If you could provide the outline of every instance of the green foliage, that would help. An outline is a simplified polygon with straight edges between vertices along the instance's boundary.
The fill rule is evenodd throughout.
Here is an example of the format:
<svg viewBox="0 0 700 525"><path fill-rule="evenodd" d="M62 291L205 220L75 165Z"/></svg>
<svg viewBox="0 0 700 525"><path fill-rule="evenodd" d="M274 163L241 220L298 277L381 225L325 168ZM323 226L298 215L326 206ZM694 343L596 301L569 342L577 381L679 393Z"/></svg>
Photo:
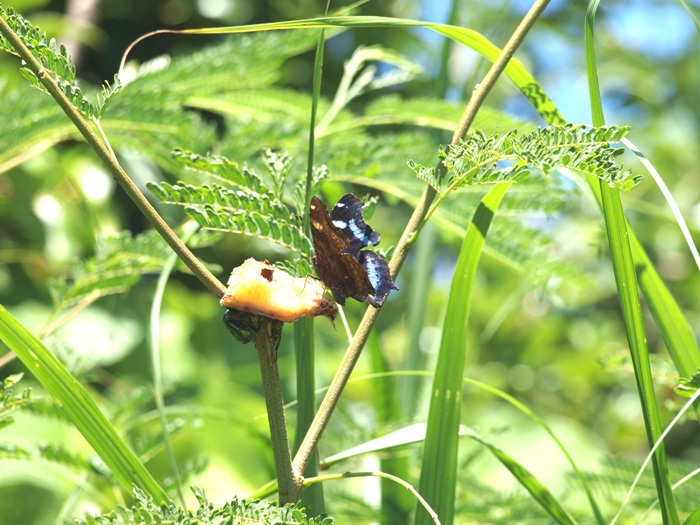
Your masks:
<svg viewBox="0 0 700 525"><path fill-rule="evenodd" d="M305 517L303 510L291 505L280 508L269 502L255 500L247 501L236 498L217 509L210 503L201 489L194 487L192 489L200 507L194 511L185 510L172 503L168 505L156 505L151 497L146 497L139 489L134 489L136 504L128 508L122 507L101 516L91 516L71 522L75 525L140 525L144 523L168 523L174 525L198 525L228 523L232 525L276 525L284 523L292 523L300 525L332 525L333 521L328 517Z"/></svg>
<svg viewBox="0 0 700 525"><path fill-rule="evenodd" d="M279 78L281 65L290 57L308 49L315 43L311 34L304 32L273 33L236 37L192 53L174 58L162 57L142 65L135 72L135 77L124 84L118 95L103 93L100 103L93 108L74 83L75 73L70 57L55 53L54 61L64 63L63 69L71 79L70 90L74 95L71 101L90 116L101 117L101 124L115 149L123 148L145 154L164 171L173 173L180 169L170 153L183 145L194 151L207 151L217 141L213 127L191 108L219 112L226 109L225 97L247 92L258 101L270 100L278 112L282 107L299 108L298 103L287 104L261 92ZM18 163L29 150L35 153L67 139L80 137L58 105L48 97L23 90L9 94L13 103L2 104L0 115L4 124L0 129L0 171ZM31 26L18 15L14 14L15 23ZM26 31L41 41L37 28ZM254 148L261 145L256 137ZM231 141L240 140L234 136Z"/></svg>
<svg viewBox="0 0 700 525"><path fill-rule="evenodd" d="M83 472L115 483L114 477L110 470L96 457L88 457L74 452L65 446L51 443L43 443L38 445L37 455L50 462L74 469L79 472Z"/></svg>
<svg viewBox="0 0 700 525"><path fill-rule="evenodd" d="M315 45L314 34L307 32L267 32L232 37L188 54L182 54L176 57L163 56L141 65L136 72L136 77L124 87L124 96L137 98L135 107L147 100L149 94L167 94L172 102L194 102L213 94L229 93L233 91L258 89L272 85L280 78L280 68L286 60L310 49Z"/></svg>
<svg viewBox="0 0 700 525"><path fill-rule="evenodd" d="M223 232L240 233L269 240L307 257L311 250L311 242L303 232L298 219L282 201L284 193L284 184L288 171L288 162L285 157L268 151L266 163L272 179L272 186L267 186L255 171L247 167L240 168L237 164L219 156L206 158L196 154L177 151L174 156L188 169L219 182L197 186L184 183L148 183L148 189L164 203L183 206L186 213L202 227Z"/></svg>
<svg viewBox="0 0 700 525"><path fill-rule="evenodd" d="M55 278L48 284L57 312L85 301L91 302L101 297L124 292L136 283L143 274L158 273L171 253L169 246L153 229L132 237L129 232L123 232L98 240L96 253L94 257L78 262L73 268L69 278ZM195 243L206 244L206 240L201 235ZM186 270L185 264L181 263L177 266L181 270Z"/></svg>
<svg viewBox="0 0 700 525"><path fill-rule="evenodd" d="M679 384L674 391L679 395L689 398L693 396L697 392L700 387L700 371L698 371L690 378L680 378Z"/></svg>
<svg viewBox="0 0 700 525"><path fill-rule="evenodd" d="M45 32L34 26L11 8L6 11L0 5L0 14L24 43L32 54L49 73L55 75L54 79L61 90L75 106L85 115L89 117L100 118L108 106L112 96L120 90L121 86L119 79L115 76L113 85L104 84L97 103L91 102L84 94L76 82L74 65L64 46L58 45L55 39L48 39ZM33 86L41 91L48 92L37 76L29 68L23 67L21 72ZM10 43L4 36L0 35L0 49L18 55Z"/></svg>
<svg viewBox="0 0 700 525"><path fill-rule="evenodd" d="M419 178L427 182L442 196L468 185L489 183L516 182L529 175L533 169L547 176L556 168L566 168L607 181L611 186L628 191L642 180L639 176L630 179L631 172L622 168L615 159L624 151L620 148L612 148L609 142L618 142L628 131L628 127L611 127L587 129L582 125L568 124L564 126L552 126L535 130L525 135L519 135L516 129L503 134L488 135L478 129L440 155L447 172L445 177L439 177L433 168L428 168L414 162L408 163Z"/></svg>
<svg viewBox="0 0 700 525"><path fill-rule="evenodd" d="M29 388L25 389L19 394L15 394L13 388L23 378L23 373L14 374L5 378L0 385L0 430L12 424L15 420L9 414L24 407L32 402L31 391Z"/></svg>
<svg viewBox="0 0 700 525"><path fill-rule="evenodd" d="M117 154L134 152L161 169L167 182L148 183L160 201L178 206L205 228L263 238L303 255L300 259L280 263L296 273L310 273L310 244L300 228L304 189L298 163L308 146L309 95L278 85L285 60L311 48L317 36L310 32L291 32L239 37L182 57L161 57L138 68L117 97L112 96L120 87L118 81L93 105L76 85L74 68L64 49L13 14L13 25L44 65L56 73L63 90L86 115L98 117ZM454 130L460 107L430 98L406 99L376 90L409 79L413 65L394 52L362 48L350 60L336 97L320 100L315 161L326 163L313 174L314 193L324 181L327 199L354 185L352 191L387 195L378 212L387 223L381 234L395 235L407 207L415 204L427 180L442 196L432 218L446 241L462 237L485 189L478 184L519 181L505 196L490 229L485 248L505 264L519 268L532 281L541 284L556 276L587 285L580 260L573 266L556 258L555 221L571 210L580 194L545 177L531 177L533 171L546 175L561 168L603 180L616 190L628 190L640 181L616 163L620 150L608 145L624 136L626 128L551 127L524 133L496 131L528 128L500 111L485 109L479 113L472 136L440 156L449 171L440 179L431 167L438 141L432 130ZM97 255L79 264L69 279L51 284L57 310L78 305L130 288L142 274L158 272L171 250L146 234L135 238L121 234L99 246ZM0 110L0 172L17 165L42 149L78 136L54 102L31 91L9 94ZM489 364L504 367L503 347L527 364L533 353L553 371L568 359L559 346L575 346L580 355L591 347L619 343L612 332L536 317L523 309L513 316L513 324L541 322L541 331L487 348ZM465 480L467 468L458 470L457 521L513 522L545 519L532 501L477 485L473 473ZM159 507L139 493L136 506L86 521L90 523L192 522L222 522L234 516L231 510L214 509L199 492L200 510L188 513L173 506ZM126 426L132 448L150 460L162 444L155 430L135 420L151 397L141 392L138 399L117 402L109 417ZM20 447L0 446L0 456L14 458L40 457L93 474L94 464L69 449L52 444L32 452ZM192 389L200 392L223 373L214 336L202 343L200 326L192 328L198 346L207 349L207 357L198 362L207 381L192 378ZM515 83L546 118L562 119L542 88L522 76ZM488 281L489 297L499 297L499 286L511 292L512 277L499 266L479 269ZM595 377L585 375L579 360L575 376L587 388L565 386L563 398L575 389L584 398L596 390ZM471 335L481 318L452 350L456 355L445 366L455 368L477 339ZM443 288L431 285L430 292L413 300L430 303L429 314L444 310ZM401 330L394 329L386 365L401 365ZM66 417L55 402L26 404L33 413ZM537 376L538 394L555 404L555 386ZM383 78L369 57L379 57L400 67ZM248 370L239 373L240 355L225 354L233 375L239 374L257 386ZM187 418L167 422L168 432L180 434L192 426ZM615 496L627 488L629 476L623 476L601 494ZM639 500L650 504L654 498L653 479L647 478ZM300 513L276 516L269 522L306 522ZM436 321L414 320L421 341ZM388 309L381 320L390 328L402 314ZM521 475L522 486L536 487L532 495L546 495L533 480ZM546 227L526 221L531 214L553 220ZM470 307L463 292L453 301L462 313ZM229 397L231 387L227 377L215 386ZM246 398L236 396L236 412L246 413ZM185 471L196 472L202 464L184 459ZM405 169L405 159L413 157L417 178ZM435 470L441 477L453 466L438 462ZM195 361L180 341L172 349ZM442 200L451 190L463 189L459 199ZM241 517L240 523L268 521L268 517ZM697 388L696 377L683 385L689 392ZM485 301L479 315L487 317L491 305ZM349 412L353 417L360 402L354 397ZM641 279L650 274L650 261L640 272ZM215 127L199 109L217 117ZM2 417L6 398L0 406L0 427L8 421ZM602 333L604 337L587 347L584 339L594 339ZM444 334L458 326L457 321L446 324ZM194 326L198 312L187 312ZM515 471L520 466L502 456ZM448 319L467 317L448 312ZM215 373L204 367L214 361ZM355 516L363 519L366 505ZM523 397L536 394L518 389ZM539 497L546 508L552 501ZM685 347L692 353L695 341ZM585 419L586 409L575 417ZM120 379L129 375L118 369ZM624 392L622 381L615 388Z"/></svg>
<svg viewBox="0 0 700 525"><path fill-rule="evenodd" d="M603 502L605 498L614 501L620 501L629 489L631 483L637 474L640 467L639 463L630 461L619 457L606 457L597 471L587 471L583 473L589 483ZM658 499L653 472L648 467L642 475L635 489L634 496L630 501L622 517L637 516L651 509L658 511ZM691 476L683 483L674 488L674 497L681 513L690 513L695 509L700 497L700 479L696 476ZM672 479L679 480L698 466L692 462L675 459L669 459L669 469Z"/></svg>
<svg viewBox="0 0 700 525"><path fill-rule="evenodd" d="M574 283L579 287L583 289L593 284L593 276L589 274L574 262L556 255L556 251L560 247L557 241L539 229L531 227L520 221L513 219L498 217L494 222L494 227L489 235L488 248L508 264L528 276L529 280L541 288L545 288L551 285L550 281L554 278L567 283Z"/></svg>

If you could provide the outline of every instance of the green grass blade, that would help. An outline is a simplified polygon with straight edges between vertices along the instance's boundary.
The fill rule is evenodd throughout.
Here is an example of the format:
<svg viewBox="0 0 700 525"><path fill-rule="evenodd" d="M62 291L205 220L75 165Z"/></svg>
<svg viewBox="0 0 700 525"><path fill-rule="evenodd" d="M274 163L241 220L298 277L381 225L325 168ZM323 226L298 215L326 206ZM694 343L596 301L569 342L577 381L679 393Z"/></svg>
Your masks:
<svg viewBox="0 0 700 525"><path fill-rule="evenodd" d="M684 0L680 0L681 4L695 24L697 30L700 32L700 22L689 4Z"/></svg>
<svg viewBox="0 0 700 525"><path fill-rule="evenodd" d="M437 32L472 49L491 61L495 61L499 55L501 50L478 32L462 27L414 20L376 16L331 16L251 25L193 29L174 31L159 31L181 34L233 34L263 31L298 29L361 28L385 28L418 27L426 28ZM522 63L512 57L503 72L520 90L548 123L552 119L563 120L556 107ZM122 59L122 66L125 62L129 51L137 43L156 33L152 33L141 38L131 46Z"/></svg>
<svg viewBox="0 0 700 525"><path fill-rule="evenodd" d="M700 351L691 326L667 287L661 278L646 252L628 223L627 231L638 278L638 284L655 321L658 326L669 353L680 375L687 378L691 378L700 367ZM589 185L600 206L602 207L601 185L596 181L590 180Z"/></svg>
<svg viewBox="0 0 700 525"><path fill-rule="evenodd" d="M462 379L466 353L468 318L474 277L487 232L494 214L510 184L495 184L478 205L462 246L451 286L443 329L441 343L431 397L426 438L419 487L419 491L429 504L438 514L445 525L451 525L453 521L461 404ZM432 521L429 515L423 508L417 508L416 525L426 525Z"/></svg>
<svg viewBox="0 0 700 525"><path fill-rule="evenodd" d="M84 388L40 341L21 325L4 307L0 306L0 338L18 357L49 393L59 401L71 421L117 478L126 491L130 492L134 485L153 497L157 502L168 502L169 498L145 467L127 446Z"/></svg>
<svg viewBox="0 0 700 525"><path fill-rule="evenodd" d="M484 446L517 478L520 483L547 512L559 523L567 525L574 525L576 522L562 506L545 486L523 466L518 462L498 448L470 429L463 428L467 435Z"/></svg>
<svg viewBox="0 0 700 525"><path fill-rule="evenodd" d="M700 506L698 506L685 520L682 525L700 525Z"/></svg>
<svg viewBox="0 0 700 525"><path fill-rule="evenodd" d="M599 185L602 199L602 207L620 303L642 408L648 442L652 447L662 433L649 360L649 356L643 319L638 293L634 262L625 218L619 192L601 181ZM598 0L592 0L589 4L586 17L585 32L585 41L589 91L594 126L601 126L605 124L596 67L593 29ZM674 499L664 447L659 445L654 455L653 464L660 507L664 524L674 525L679 523L678 515Z"/></svg>
<svg viewBox="0 0 700 525"><path fill-rule="evenodd" d="M650 290L652 293L644 293L655 297L655 301L647 301L669 351L671 357L680 375L686 378L692 377L700 367L700 355L692 329L657 273L645 271L647 267L651 266L651 262L631 230L630 237L637 273L637 277L643 290ZM697 265L700 269L700 255L693 241L692 236L685 220L669 189L651 161L625 137L621 142L634 153L650 174L662 193ZM700 407L696 407L699 414Z"/></svg>
<svg viewBox="0 0 700 525"><path fill-rule="evenodd" d="M644 418L648 442L652 446L661 434L662 430L658 412L650 364L644 324L638 292L633 258L628 236L627 226L618 190L601 183L601 193L603 201L603 212L611 254L611 258L624 322ZM678 517L672 492L670 477L664 447L660 445L654 456L653 464L660 505L665 524L678 524Z"/></svg>
<svg viewBox="0 0 700 525"><path fill-rule="evenodd" d="M628 229L633 256L639 282L648 306L657 324L670 355L680 375L686 378L691 378L700 368L700 352L692 329L687 319L681 311L677 303L653 266L651 261L632 230Z"/></svg>

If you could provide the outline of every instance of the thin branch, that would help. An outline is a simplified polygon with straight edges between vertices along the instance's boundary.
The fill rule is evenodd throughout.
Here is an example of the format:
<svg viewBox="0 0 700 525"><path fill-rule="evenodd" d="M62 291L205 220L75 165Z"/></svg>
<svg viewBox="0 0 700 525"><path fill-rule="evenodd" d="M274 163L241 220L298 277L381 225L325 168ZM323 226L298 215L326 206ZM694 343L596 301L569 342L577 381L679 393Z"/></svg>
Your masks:
<svg viewBox="0 0 700 525"><path fill-rule="evenodd" d="M343 390L358 359L361 351L381 310L368 307L360 325L321 404L314 420L293 461L294 472L298 475L304 471L314 449L317 445ZM480 84L476 86L459 122L450 144L455 144L465 135L484 99L494 86L496 81L536 20L548 4L550 0L537 0L521 22ZM405 228L395 250L389 265L393 279L397 275L406 259L409 251L416 238L416 234L425 220L435 195L434 188L427 186ZM439 169L444 170L444 166L440 164Z"/></svg>
<svg viewBox="0 0 700 525"><path fill-rule="evenodd" d="M61 90L49 73L36 59L3 18L0 16L0 31L7 39L24 61L28 67L36 76L74 124L110 172L141 212L201 282L214 294L219 298L223 296L226 290L224 286L211 274L182 242L165 222L121 167L118 162L95 133L88 123Z"/></svg>

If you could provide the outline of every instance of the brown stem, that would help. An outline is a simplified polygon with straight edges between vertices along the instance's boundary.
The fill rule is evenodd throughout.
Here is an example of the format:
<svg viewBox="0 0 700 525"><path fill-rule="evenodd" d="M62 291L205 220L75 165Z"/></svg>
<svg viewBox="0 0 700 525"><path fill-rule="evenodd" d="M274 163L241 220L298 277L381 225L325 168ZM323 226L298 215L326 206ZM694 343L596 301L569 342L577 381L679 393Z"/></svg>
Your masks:
<svg viewBox="0 0 700 525"><path fill-rule="evenodd" d="M253 339L258 355L261 372L263 389L266 405L276 474L278 482L278 494L280 506L290 503L296 503L299 499L302 486L302 480L301 475L296 475L293 469L286 424L283 397L275 353L275 347L279 339L282 322L265 317L258 316L260 327L253 332Z"/></svg>
<svg viewBox="0 0 700 525"><path fill-rule="evenodd" d="M295 456L293 463L295 475L304 472L313 451L317 445L343 390L358 359L361 351L379 314L379 310L369 306L358 329L320 406L315 418ZM457 143L459 139L465 135L483 101L491 89L529 30L550 0L537 0L523 19L482 81L474 90L452 138L451 144ZM424 191L403 232L389 264L394 279L405 261L412 244L415 242L416 235L426 217L436 192L429 185ZM440 163L437 169L445 169Z"/></svg>
<svg viewBox="0 0 700 525"><path fill-rule="evenodd" d="M117 181L141 212L189 268L211 292L221 299L227 289L209 272L180 240L160 216L121 167L118 162L80 113L61 90L51 76L35 58L3 18L0 16L0 31L11 44L25 62L27 67L32 71L71 120Z"/></svg>

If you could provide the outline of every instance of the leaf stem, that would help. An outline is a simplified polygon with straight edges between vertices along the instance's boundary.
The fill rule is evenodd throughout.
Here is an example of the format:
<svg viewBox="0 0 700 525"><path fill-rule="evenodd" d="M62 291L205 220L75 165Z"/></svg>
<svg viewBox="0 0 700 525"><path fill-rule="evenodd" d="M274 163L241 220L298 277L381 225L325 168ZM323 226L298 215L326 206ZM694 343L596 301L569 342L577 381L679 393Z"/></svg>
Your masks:
<svg viewBox="0 0 700 525"><path fill-rule="evenodd" d="M358 359L362 349L381 310L368 307L355 335L323 400L311 426L296 454L293 463L294 472L298 477L304 471L323 432ZM487 94L492 90L498 78L536 20L548 4L550 0L536 0L530 10L523 19L482 81L476 86L454 133L450 145L456 144L465 135L477 112L483 103ZM409 250L417 238L416 234L424 222L436 193L432 187L427 185L402 234L389 264L391 275L395 279L407 257ZM438 169L445 170L441 162Z"/></svg>
<svg viewBox="0 0 700 525"><path fill-rule="evenodd" d="M161 217L122 168L114 156L100 139L80 113L61 90L49 73L32 54L4 19L0 16L0 31L15 49L26 65L36 76L70 119L110 172L141 212L201 282L214 294L219 298L223 296L226 290L224 286L210 273L184 244Z"/></svg>

